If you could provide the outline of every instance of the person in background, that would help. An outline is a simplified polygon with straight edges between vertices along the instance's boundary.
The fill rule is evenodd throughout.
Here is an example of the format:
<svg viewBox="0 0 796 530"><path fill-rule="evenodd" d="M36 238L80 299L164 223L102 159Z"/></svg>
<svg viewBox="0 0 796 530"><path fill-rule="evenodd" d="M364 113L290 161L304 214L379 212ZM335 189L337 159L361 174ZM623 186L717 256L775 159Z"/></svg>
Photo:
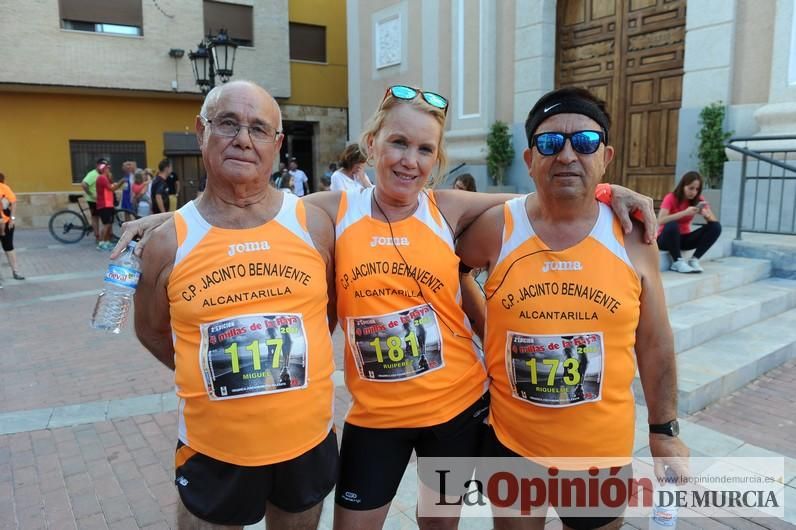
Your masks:
<svg viewBox="0 0 796 530"><path fill-rule="evenodd" d="M335 171L337 171L338 167L336 163L334 163L334 162L329 164L328 169L324 174L323 176L328 178L330 182L331 181L331 177Z"/></svg>
<svg viewBox="0 0 796 530"><path fill-rule="evenodd" d="M283 174L287 169L285 162L280 162L278 170L273 173L270 178L271 183L275 188L280 189L280 181Z"/></svg>
<svg viewBox="0 0 796 530"><path fill-rule="evenodd" d="M11 269L13 278L17 280L23 280L26 278L20 274L18 270L17 261L13 243L13 239L15 227L17 202L16 196L12 190L5 182L5 175L0 172L0 241ZM0 289L2 286L2 282L0 282Z"/></svg>
<svg viewBox="0 0 796 530"><path fill-rule="evenodd" d="M104 158L99 158L96 162L95 168L88 172L81 182L81 186L84 192L84 197L89 207L91 215L91 222L97 245L100 241L99 222L99 217L96 211L96 181L99 174L101 165L109 165L109 161Z"/></svg>
<svg viewBox="0 0 796 530"><path fill-rule="evenodd" d="M657 242L660 250L668 251L674 261L669 269L681 273L703 273L699 260L717 240L721 233L721 226L706 200L701 194L703 183L701 175L695 171L689 171L683 175L673 192L668 193L664 198L658 215L659 227ZM706 224L695 230L691 230L691 221L697 213L706 220ZM694 249L693 256L687 260L682 259L681 251Z"/></svg>
<svg viewBox="0 0 796 530"><path fill-rule="evenodd" d="M282 175L279 180L279 190L289 194L294 194L294 188L293 177L286 169L282 171Z"/></svg>
<svg viewBox="0 0 796 530"><path fill-rule="evenodd" d="M171 172L172 166L170 161L166 158L161 161L158 166L158 172L151 185L150 194L152 201L152 213L160 213L170 211L170 206L167 180Z"/></svg>
<svg viewBox="0 0 796 530"><path fill-rule="evenodd" d="M340 169L336 170L331 176L331 191L359 190L372 187L372 183L364 171L366 159L358 144L351 144L344 149L340 156Z"/></svg>
<svg viewBox="0 0 796 530"><path fill-rule="evenodd" d="M148 191L152 176L151 169L147 168L143 170L137 169L134 175L134 182L132 187L133 201L133 211L135 211L140 218L147 215L151 212L151 198Z"/></svg>
<svg viewBox="0 0 796 530"><path fill-rule="evenodd" d="M458 176L457 176L453 184L453 188L459 190L475 192L477 191L474 177L468 173L464 173Z"/></svg>
<svg viewBox="0 0 796 530"><path fill-rule="evenodd" d="M296 196L301 197L309 193L309 179L305 172L298 167L297 159L291 156L288 167L293 181L293 191ZM283 184L279 187L284 187L284 182Z"/></svg>
<svg viewBox="0 0 796 530"><path fill-rule="evenodd" d="M180 192L180 183L178 175L173 171L173 167L166 179L167 189L169 197L169 211L176 211Z"/></svg>
<svg viewBox="0 0 796 530"><path fill-rule="evenodd" d="M111 241L112 231L112 227L115 211L114 203L115 195L115 191L125 184L125 180L121 179L114 183L113 181L109 164L101 164L99 175L96 180L96 184L97 214L102 225L100 232L100 240L97 246L97 250L108 251L112 250L113 244Z"/></svg>
<svg viewBox="0 0 796 530"><path fill-rule="evenodd" d="M121 181L123 182L122 193L120 204L120 208L131 211L135 211L135 207L133 201L133 192L132 188L134 183L134 176L137 170L137 164L133 161L125 161L122 165L122 176ZM132 215L126 213L125 216L126 221L132 220Z"/></svg>

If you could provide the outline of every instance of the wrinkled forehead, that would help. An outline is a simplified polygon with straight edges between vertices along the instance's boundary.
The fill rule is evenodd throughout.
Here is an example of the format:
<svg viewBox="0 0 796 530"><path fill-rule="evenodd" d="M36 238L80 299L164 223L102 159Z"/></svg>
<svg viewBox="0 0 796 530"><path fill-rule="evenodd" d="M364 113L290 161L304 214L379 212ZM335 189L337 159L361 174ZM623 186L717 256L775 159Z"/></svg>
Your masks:
<svg viewBox="0 0 796 530"><path fill-rule="evenodd" d="M568 133L583 130L591 130L602 131L602 127L594 120L586 115L573 113L556 114L544 120L537 128L534 134L539 134L545 132L563 132Z"/></svg>
<svg viewBox="0 0 796 530"><path fill-rule="evenodd" d="M232 116L253 121L257 120L277 124L279 112L275 102L265 91L257 87L246 85L225 87L214 106L214 117L225 116Z"/></svg>

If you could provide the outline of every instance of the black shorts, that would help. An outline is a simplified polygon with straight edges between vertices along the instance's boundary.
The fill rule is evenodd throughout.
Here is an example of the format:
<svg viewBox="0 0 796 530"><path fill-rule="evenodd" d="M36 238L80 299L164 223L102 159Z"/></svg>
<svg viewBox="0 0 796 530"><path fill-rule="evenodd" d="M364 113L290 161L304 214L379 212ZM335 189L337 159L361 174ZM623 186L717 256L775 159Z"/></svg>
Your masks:
<svg viewBox="0 0 796 530"><path fill-rule="evenodd" d="M610 516L593 516L593 517L578 515L583 510L576 508L554 508L563 524L575 530L591 530L608 524L623 516L626 506L622 505L614 509L602 508L610 511ZM522 457L501 443L491 426L487 426L482 448L482 457L489 458ZM515 474L527 477L548 477L547 468L524 458L522 463L515 468ZM580 477L585 479L592 478L587 471L568 471L560 470L557 476L560 484L562 479ZM632 464L627 464L615 475L625 483L633 476ZM607 476L608 469L601 469L599 476ZM476 470L476 477L484 483L484 478L479 476Z"/></svg>
<svg viewBox="0 0 796 530"><path fill-rule="evenodd" d="M2 246L2 250L6 252L14 251L13 238L16 225L13 227L9 227L10 221L5 224L5 230L2 236L0 236L0 245Z"/></svg>
<svg viewBox="0 0 796 530"><path fill-rule="evenodd" d="M87 201L91 215L92 217L97 215L97 213L96 202Z"/></svg>
<svg viewBox="0 0 796 530"><path fill-rule="evenodd" d="M341 446L341 467L335 497L337 505L352 510L368 510L381 507L391 502L395 495L413 451L420 457L474 457L479 454L485 426L484 421L488 414L489 398L488 392L465 410L449 421L435 426L416 428L391 428L385 429L367 428L345 423Z"/></svg>
<svg viewBox="0 0 796 530"><path fill-rule="evenodd" d="M97 215L99 216L100 220L104 225L108 225L112 224L115 212L114 208L102 208L97 210Z"/></svg>
<svg viewBox="0 0 796 530"><path fill-rule="evenodd" d="M247 525L256 523L264 517L267 501L287 512L296 513L304 511L323 501L334 487L338 471L339 458L336 435L332 429L323 442L301 455L288 461L262 466L240 466L216 460L200 453L193 454L181 465L175 469L175 481L182 502L192 514L210 523L221 525ZM185 445L180 441L177 446L178 451Z"/></svg>

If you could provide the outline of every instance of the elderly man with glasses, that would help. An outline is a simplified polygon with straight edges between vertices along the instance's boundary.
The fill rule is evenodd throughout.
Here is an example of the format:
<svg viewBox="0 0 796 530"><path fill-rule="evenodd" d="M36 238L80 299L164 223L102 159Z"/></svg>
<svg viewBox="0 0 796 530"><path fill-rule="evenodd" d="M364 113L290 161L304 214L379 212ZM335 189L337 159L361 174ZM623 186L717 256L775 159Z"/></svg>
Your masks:
<svg viewBox="0 0 796 530"><path fill-rule="evenodd" d="M175 457L176 482L181 499L178 516L180 528L254 524L265 515L268 528L316 528L323 500L335 484L338 453L336 436L331 428L333 419L333 355L328 323L335 324L334 301L328 290L333 271L333 228L327 214L269 186L269 176L282 142L280 109L271 95L254 83L237 81L213 89L207 96L195 126L207 174L206 189L200 200L189 202L153 233L143 257L141 281L136 294L135 329L140 340L158 360L174 371L178 398L179 440Z"/></svg>

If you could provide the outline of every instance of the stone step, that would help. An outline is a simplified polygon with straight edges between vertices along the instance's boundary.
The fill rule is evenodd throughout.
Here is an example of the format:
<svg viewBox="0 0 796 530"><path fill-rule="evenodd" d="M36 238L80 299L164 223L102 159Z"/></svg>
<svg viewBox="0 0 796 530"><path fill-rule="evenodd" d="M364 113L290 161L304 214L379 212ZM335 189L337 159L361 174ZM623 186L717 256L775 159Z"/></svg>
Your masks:
<svg viewBox="0 0 796 530"><path fill-rule="evenodd" d="M669 308L669 317L673 332L676 352L683 352L724 334L729 330L737 330L796 307L796 280L776 278L768 278L763 280L692 300Z"/></svg>
<svg viewBox="0 0 796 530"><path fill-rule="evenodd" d="M679 409L682 414L691 414L735 391L767 372L796 357L796 309L792 309L767 319L712 339L700 345L677 354L678 368ZM638 376L633 385L636 398L640 403L645 403Z"/></svg>
<svg viewBox="0 0 796 530"><path fill-rule="evenodd" d="M726 257L703 263L704 273L684 274L668 271L662 272L662 277L667 304L670 308L689 301L699 299L761 280L770 276L771 266L770 261L753 258Z"/></svg>

